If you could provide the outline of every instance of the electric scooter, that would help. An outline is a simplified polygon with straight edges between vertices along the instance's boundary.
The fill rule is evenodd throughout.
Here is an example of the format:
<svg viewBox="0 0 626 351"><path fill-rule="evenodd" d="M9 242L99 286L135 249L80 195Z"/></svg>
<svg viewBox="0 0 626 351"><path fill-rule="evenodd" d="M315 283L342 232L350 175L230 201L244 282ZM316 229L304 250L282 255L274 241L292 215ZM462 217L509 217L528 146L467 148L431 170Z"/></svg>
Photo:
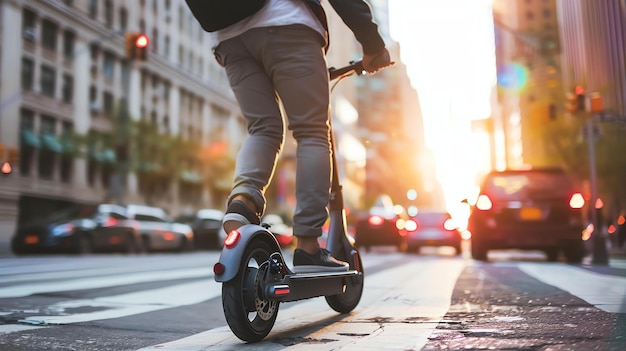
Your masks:
<svg viewBox="0 0 626 351"><path fill-rule="evenodd" d="M227 323L234 334L240 339L247 342L258 342L267 336L275 323L280 303L324 296L330 307L340 313L347 313L353 310L359 302L363 291L364 273L361 258L352 237L348 235L342 190L336 171L332 175L329 206L330 224L326 247L335 258L350 263L347 272L294 273L286 263L279 244L267 225L245 225L227 234L219 260L213 267L216 282L222 282L222 304ZM362 75L364 71L361 60L339 69L329 68L330 80L339 80L353 74ZM338 169L335 148L334 136L331 129L332 162L334 171Z"/></svg>

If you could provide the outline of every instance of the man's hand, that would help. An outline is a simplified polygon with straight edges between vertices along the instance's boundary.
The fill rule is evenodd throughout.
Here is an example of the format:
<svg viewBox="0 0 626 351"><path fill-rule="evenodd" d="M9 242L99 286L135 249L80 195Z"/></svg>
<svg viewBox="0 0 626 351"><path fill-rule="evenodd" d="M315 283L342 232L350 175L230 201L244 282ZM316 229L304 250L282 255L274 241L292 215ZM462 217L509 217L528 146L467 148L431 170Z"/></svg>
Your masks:
<svg viewBox="0 0 626 351"><path fill-rule="evenodd" d="M376 73L378 71L383 68L390 66L395 63L391 61L389 52L385 47L384 49L373 55L364 54L362 60L364 69L370 74Z"/></svg>

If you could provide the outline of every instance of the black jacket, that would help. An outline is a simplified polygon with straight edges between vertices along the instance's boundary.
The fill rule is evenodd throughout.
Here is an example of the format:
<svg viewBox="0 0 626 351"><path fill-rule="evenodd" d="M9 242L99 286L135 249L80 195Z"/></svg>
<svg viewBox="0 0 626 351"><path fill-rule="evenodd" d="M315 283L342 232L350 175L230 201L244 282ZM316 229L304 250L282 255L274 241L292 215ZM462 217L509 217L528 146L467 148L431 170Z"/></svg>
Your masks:
<svg viewBox="0 0 626 351"><path fill-rule="evenodd" d="M362 46L364 54L374 54L382 50L385 46L384 42L378 30L378 25L374 23L371 9L368 3L363 0L328 0L331 5L347 26L354 34L357 40ZM302 0L307 3L319 19L328 32L327 19L324 10L321 4L321 0Z"/></svg>

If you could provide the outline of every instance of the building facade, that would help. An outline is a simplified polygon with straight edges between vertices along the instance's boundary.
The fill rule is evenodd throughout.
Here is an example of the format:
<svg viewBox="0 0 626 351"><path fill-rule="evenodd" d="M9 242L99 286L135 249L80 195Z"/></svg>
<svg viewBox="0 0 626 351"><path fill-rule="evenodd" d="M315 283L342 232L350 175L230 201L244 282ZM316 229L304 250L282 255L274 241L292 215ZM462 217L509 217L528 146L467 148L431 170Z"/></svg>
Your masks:
<svg viewBox="0 0 626 351"><path fill-rule="evenodd" d="M222 68L215 64L208 39L182 1L65 0L61 1L8 0L0 2L0 115L0 141L6 155L17 150L19 159L12 174L0 180L0 218L3 239L10 236L15 223L72 203L112 201L146 203L167 208L173 213L201 206L222 206L224 195L230 187L229 165L219 165L215 160L232 159L245 134L244 124ZM146 33L150 39L147 61L127 60L124 35L131 32ZM166 159L163 151L176 148L172 156L188 155L182 161ZM151 148L153 155L142 155L140 151ZM148 145L136 145L139 139Z"/></svg>

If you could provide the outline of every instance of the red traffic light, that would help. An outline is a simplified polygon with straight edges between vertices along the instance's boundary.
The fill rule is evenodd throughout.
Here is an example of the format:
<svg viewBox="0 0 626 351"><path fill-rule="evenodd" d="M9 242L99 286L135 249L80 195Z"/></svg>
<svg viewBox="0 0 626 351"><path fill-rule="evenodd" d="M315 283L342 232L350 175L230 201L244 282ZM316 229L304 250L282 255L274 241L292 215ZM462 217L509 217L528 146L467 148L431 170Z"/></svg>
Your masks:
<svg viewBox="0 0 626 351"><path fill-rule="evenodd" d="M4 161L1 166L0 168L0 172L3 174L7 175L11 173L12 173L12 166L9 161Z"/></svg>
<svg viewBox="0 0 626 351"><path fill-rule="evenodd" d="M135 41L135 45L136 47L141 49L146 48L149 44L149 40L148 36L144 34L139 34L141 35L138 35Z"/></svg>
<svg viewBox="0 0 626 351"><path fill-rule="evenodd" d="M577 85L574 90L574 92L576 95L580 95L585 94L585 88L580 85Z"/></svg>

